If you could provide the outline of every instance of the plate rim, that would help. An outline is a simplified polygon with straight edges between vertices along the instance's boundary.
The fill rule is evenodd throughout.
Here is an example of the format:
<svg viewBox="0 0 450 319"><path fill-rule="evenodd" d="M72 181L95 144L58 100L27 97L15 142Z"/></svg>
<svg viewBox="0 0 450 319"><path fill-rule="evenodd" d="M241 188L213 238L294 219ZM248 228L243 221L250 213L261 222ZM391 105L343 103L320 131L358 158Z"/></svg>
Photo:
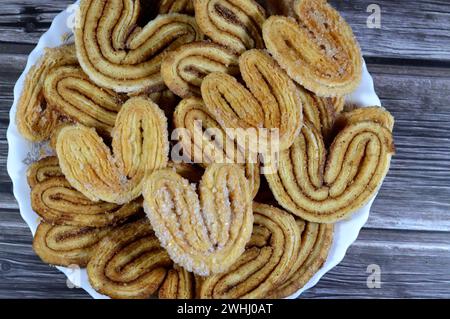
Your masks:
<svg viewBox="0 0 450 319"><path fill-rule="evenodd" d="M26 140L18 133L16 122L16 112L18 101L22 91L25 78L31 68L41 57L46 47L53 47L63 44L63 37L71 31L67 25L67 21L74 12L74 8L80 1L76 2L57 15L52 22L50 27L40 38L38 43L28 56L26 67L14 85L14 101L9 112L9 123L7 131L8 151L7 170L13 185L13 194L18 204L21 216L34 236L38 223L38 215L31 209L30 194L30 188L26 182L26 166L18 155L24 153L16 150L20 146L27 145L29 151L34 144ZM349 218L336 224L331 248L326 260L322 267L308 282L305 286L287 299L296 299L303 293L316 285L323 276L339 264L344 258L348 250L356 240L369 217L371 207L377 195L377 194L362 208L356 212ZM382 105L375 91L373 80L364 61L363 66L363 81L357 91L347 98L347 102L362 106ZM97 292L91 287L85 268L80 271L65 267L55 267L65 274L69 281L75 282L91 296L96 299L110 298Z"/></svg>

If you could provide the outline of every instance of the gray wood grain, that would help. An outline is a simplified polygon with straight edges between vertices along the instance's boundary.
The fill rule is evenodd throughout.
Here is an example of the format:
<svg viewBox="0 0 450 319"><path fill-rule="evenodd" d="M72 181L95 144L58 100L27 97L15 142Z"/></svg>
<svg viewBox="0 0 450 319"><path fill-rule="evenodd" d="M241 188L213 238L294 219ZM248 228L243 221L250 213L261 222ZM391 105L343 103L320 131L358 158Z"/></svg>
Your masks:
<svg viewBox="0 0 450 319"><path fill-rule="evenodd" d="M450 298L450 272L448 268L450 261L449 233L405 231L369 229L364 229L361 233L357 242L350 248L344 261L327 274L318 284L315 288L305 294L304 298L350 298L354 296L361 298ZM381 272L381 288L369 289L367 285L368 274L367 269L369 265L379 265Z"/></svg>
<svg viewBox="0 0 450 319"><path fill-rule="evenodd" d="M450 83L449 70L443 68L385 65L369 65L369 70L373 76L376 84L376 89L382 100L383 105L392 112L396 119L396 125L394 130L397 153L392 163L392 168L376 202L367 227L385 228L450 231L450 109L448 105L450 98Z"/></svg>
<svg viewBox="0 0 450 319"><path fill-rule="evenodd" d="M400 59L450 60L450 34L445 26L450 25L450 8L448 0L420 1L398 0L384 0L380 1L366 0L330 0L334 6L352 26L355 34L360 40L363 51L366 56ZM367 27L367 20L371 13L367 13L367 7L372 4L378 4L381 9L381 29L371 29Z"/></svg>
<svg viewBox="0 0 450 319"><path fill-rule="evenodd" d="M447 0L417 1L401 0L397 1L389 0L330 0L334 7L339 10L352 26L361 43L364 54L368 56L417 59L450 60L450 35L447 28L450 23L450 11ZM75 1L69 0L49 0L45 1L29 0L17 0L3 2L0 24L0 41L12 43L21 43L36 44L42 32L47 30L54 16ZM381 29L371 29L367 27L367 20L370 15L367 11L368 6L374 3L378 4L381 9Z"/></svg>
<svg viewBox="0 0 450 319"><path fill-rule="evenodd" d="M447 268L450 263L450 254L449 237L447 233L365 229L361 233L357 242L351 247L342 263L325 275L316 287L305 293L304 298L347 298L351 297L366 298L380 297L385 298L450 298L450 273ZM31 237L26 228L20 226L21 222L17 218L17 211L2 211L6 215L0 225L0 298L17 297L50 298L81 298L88 297L86 293L79 289L68 289L65 276L54 268L44 264L34 254L30 246ZM366 284L368 276L367 267L374 264L381 267L381 289L369 289Z"/></svg>
<svg viewBox="0 0 450 319"><path fill-rule="evenodd" d="M366 27L367 7L372 0L330 0L332 4L338 9L354 28L375 81L377 91L383 103L396 117L395 137L397 149L390 172L373 207L369 221L341 264L325 276L316 287L305 293L304 298L372 298L376 297L393 298L415 297L420 298L450 298L450 62L450 4L446 0L398 1L376 1L382 8L382 29L370 29ZM0 298L88 298L83 290L67 288L65 276L55 269L41 262L31 249L31 233L20 216L6 169L7 149L6 132L9 122L9 109L13 100L13 88L27 61L27 56L43 33L47 30L54 16L70 4L71 0L17 0L2 2L0 13ZM382 289L367 289L367 265L376 264L381 267Z"/></svg>

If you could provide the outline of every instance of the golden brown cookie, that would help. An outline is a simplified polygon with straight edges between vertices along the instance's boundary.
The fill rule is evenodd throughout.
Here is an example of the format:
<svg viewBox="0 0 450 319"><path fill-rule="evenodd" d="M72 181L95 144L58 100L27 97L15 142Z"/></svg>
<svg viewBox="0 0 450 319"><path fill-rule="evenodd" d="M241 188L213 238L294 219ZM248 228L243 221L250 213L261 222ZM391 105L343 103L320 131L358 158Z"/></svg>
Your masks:
<svg viewBox="0 0 450 319"><path fill-rule="evenodd" d="M241 84L232 76L222 73L214 73L209 75L204 79L201 89L204 101L208 109L213 115L215 120L225 129L255 130L255 134L248 136L248 140L244 141L252 152L267 153L270 141L265 142L261 135L260 128L277 130L279 134L279 150L284 150L290 147L293 141L298 134L302 124L302 103L295 85L271 57L262 50L250 50L241 55L239 62L241 74L248 88Z"/></svg>
<svg viewBox="0 0 450 319"><path fill-rule="evenodd" d="M54 156L50 156L52 157L47 157L40 160L34 163L28 167L27 174L27 180L30 188L34 188L34 186L51 178L58 177L64 177L64 176L59 166L58 159Z"/></svg>
<svg viewBox="0 0 450 319"><path fill-rule="evenodd" d="M167 51L186 43L201 40L202 36L193 17L174 13L165 15L160 15L142 27L138 25L141 6L140 1L134 0L100 0L96 1L82 0L80 4L79 20L75 29L75 40L77 52L81 67L96 84L119 92L129 93L158 91L165 89L160 73L160 67L163 56Z"/></svg>
<svg viewBox="0 0 450 319"><path fill-rule="evenodd" d="M71 266L86 267L93 254L98 242L110 232L114 228L110 227L99 228L53 225L43 222L38 227L33 240L33 248L37 255L41 258L43 262L53 265L64 266Z"/></svg>
<svg viewBox="0 0 450 319"><path fill-rule="evenodd" d="M291 270L291 274L278 286L274 289L265 297L275 299L285 298L291 296L307 284L312 277L318 272L325 262L330 250L333 238L333 225L311 223L297 220L301 234L301 243L300 248Z"/></svg>
<svg viewBox="0 0 450 319"><path fill-rule="evenodd" d="M239 74L238 61L238 57L233 53L224 47L210 42L193 42L195 43L186 44L171 52L164 58L161 68L161 73L165 83L172 92L183 98L201 95L200 88L204 77L213 72L220 72L235 75Z"/></svg>
<svg viewBox="0 0 450 319"><path fill-rule="evenodd" d="M37 64L32 67L28 73L25 80L23 89L17 106L16 121L18 129L22 136L31 141L35 142L49 139L52 132L58 124L59 120L59 114L51 107L47 103L44 97L43 90L45 80L50 71L60 66L74 66L78 65L74 44L50 49L46 49L44 55Z"/></svg>
<svg viewBox="0 0 450 319"><path fill-rule="evenodd" d="M168 270L172 269L173 264L165 250L161 248L159 242L147 220L139 220L139 221L128 224L113 230L99 243L87 268L89 282L96 291L116 299L140 299L149 298L156 293L166 277Z"/></svg>
<svg viewBox="0 0 450 319"><path fill-rule="evenodd" d="M340 96L353 92L358 86L362 77L362 58L360 49L351 29L338 12L331 7L326 1L308 0L296 0L294 8L298 22L291 18L279 16L273 16L266 20L263 27L263 37L268 50L278 62L297 83L318 95L327 97Z"/></svg>
<svg viewBox="0 0 450 319"><path fill-rule="evenodd" d="M95 128L105 133L111 133L114 126L116 117L125 99L125 97L118 94L111 90L101 88L91 81L79 66L60 66L51 70L46 77L44 84L44 95L48 105L52 107L60 113L74 122L80 123L86 126Z"/></svg>
<svg viewBox="0 0 450 319"><path fill-rule="evenodd" d="M195 278L193 274L178 266L174 266L174 269L169 270L165 279L158 292L158 297L161 299L191 299L195 298Z"/></svg>
<svg viewBox="0 0 450 319"><path fill-rule="evenodd" d="M214 163L233 163L242 165L245 169L245 175L249 181L252 194L255 196L259 190L260 178L260 172L258 158L249 158L236 142L227 136L225 132L206 107L200 98L188 98L181 101L174 114L174 123L179 133L177 136L184 156L190 161L206 167ZM214 133L214 139L209 137Z"/></svg>
<svg viewBox="0 0 450 319"><path fill-rule="evenodd" d="M163 170L153 173L146 182L143 190L144 200L144 208L163 247L166 248L173 261L187 270L203 276L224 272L236 261L243 252L252 232L253 218L250 189L242 169L235 165L214 164L207 168L199 186L200 199L194 186L171 170Z"/></svg>
<svg viewBox="0 0 450 319"><path fill-rule="evenodd" d="M347 112L344 112L339 115L337 119L336 126L340 129L349 125L364 121L371 121L376 123L386 128L392 132L394 128L395 120L394 118L388 111L381 107L364 107L362 108L356 108Z"/></svg>
<svg viewBox="0 0 450 319"><path fill-rule="evenodd" d="M167 120L160 108L148 98L136 97L127 101L123 106L116 119L116 124L113 131L112 152L95 131L80 125L64 127L57 136L56 149L62 171L72 186L93 201L101 200L112 203L121 204L127 203L141 195L143 179L153 171L167 167L169 147L167 127Z"/></svg>
<svg viewBox="0 0 450 319"><path fill-rule="evenodd" d="M235 53L241 53L249 49L258 48L264 48L264 44L261 33L261 29L266 17L265 10L255 0L194 0L195 14L197 22L201 30L214 42L228 48Z"/></svg>
<svg viewBox="0 0 450 319"><path fill-rule="evenodd" d="M233 264L228 272L204 278L199 282L198 297L204 299L236 299L241 298L246 299L263 298L286 280L291 273L300 248L301 240L299 228L293 216L282 210L266 205L254 203L254 227L251 239L247 246L244 254Z"/></svg>
<svg viewBox="0 0 450 319"><path fill-rule="evenodd" d="M141 200L134 201L122 206L105 202L94 202L72 187L64 177L51 177L35 185L31 192L31 204L34 211L46 221L51 224L66 225L82 227L104 227L110 225L115 225L125 220L142 212Z"/></svg>
<svg viewBox="0 0 450 319"><path fill-rule="evenodd" d="M299 87L301 93L300 96L302 100L303 108L304 120L314 126L322 135L326 144L332 137L333 129L336 119L343 108L344 102L344 98L326 98L320 97L311 92Z"/></svg>
<svg viewBox="0 0 450 319"><path fill-rule="evenodd" d="M308 221L323 223L334 223L347 217L367 203L378 190L388 171L391 158L395 151L391 128L392 116L382 108L372 107L341 114L341 126L329 149L326 148L322 134L311 123L305 123L299 136L290 149L280 153L279 169L277 174L267 174L266 178L279 204L292 213Z"/></svg>

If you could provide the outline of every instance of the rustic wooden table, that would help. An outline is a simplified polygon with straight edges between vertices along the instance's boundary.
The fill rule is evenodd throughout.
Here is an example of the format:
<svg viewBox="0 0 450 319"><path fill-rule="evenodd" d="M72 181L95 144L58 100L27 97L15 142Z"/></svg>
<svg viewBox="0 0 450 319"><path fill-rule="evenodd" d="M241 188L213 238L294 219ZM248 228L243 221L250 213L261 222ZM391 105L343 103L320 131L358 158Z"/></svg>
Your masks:
<svg viewBox="0 0 450 319"><path fill-rule="evenodd" d="M395 138L398 152L393 161L391 170L372 210L369 221L341 264L325 276L316 287L305 294L303 298L403 298L407 297L428 298L450 298L450 98L450 4L448 0L425 0L413 1L376 0L381 9L381 29L367 28L368 8L374 0L332 0L333 4L351 24L361 44L369 70L374 78L377 91L383 103L396 117ZM9 112L13 99L13 86L25 67L27 56L36 44L42 33L47 30L54 16L68 6L73 0L2 0L0 15L0 298L88 298L82 289L68 289L64 274L41 262L31 249L31 233L21 218L12 191L11 182L6 170L7 148L6 133L9 122ZM369 265L378 265L381 270L381 288L369 289L367 283Z"/></svg>

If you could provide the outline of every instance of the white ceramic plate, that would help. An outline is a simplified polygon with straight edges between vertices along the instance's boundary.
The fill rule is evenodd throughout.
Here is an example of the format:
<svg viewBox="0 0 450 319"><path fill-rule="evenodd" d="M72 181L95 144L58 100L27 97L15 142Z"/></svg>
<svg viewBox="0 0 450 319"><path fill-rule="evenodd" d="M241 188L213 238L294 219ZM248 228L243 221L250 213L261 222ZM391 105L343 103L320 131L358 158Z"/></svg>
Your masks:
<svg viewBox="0 0 450 319"><path fill-rule="evenodd" d="M69 27L75 13L75 7L71 6L55 18L50 28L40 39L39 43L29 56L27 66L15 85L14 92L14 103L10 111L10 123L7 133L9 149L7 168L13 183L13 191L19 205L21 215L30 228L34 236L40 217L31 209L30 194L30 189L27 182L26 173L27 168L30 163L40 158L44 144L34 144L27 141L19 134L15 121L16 108L24 83L25 77L31 66L35 64L43 54L46 47L55 47L64 43L72 32ZM326 262L316 275L300 290L289 298L297 298L303 292L316 285L322 276L342 261L348 248L356 240L361 229L367 221L373 200L348 219L338 223L335 228L335 234L332 247ZM366 106L381 105L378 97L374 89L372 78L364 65L363 81L357 91L348 98L348 102L362 107ZM109 298L96 292L89 283L85 270L77 271L63 267L56 267L69 278L86 291L94 298Z"/></svg>

